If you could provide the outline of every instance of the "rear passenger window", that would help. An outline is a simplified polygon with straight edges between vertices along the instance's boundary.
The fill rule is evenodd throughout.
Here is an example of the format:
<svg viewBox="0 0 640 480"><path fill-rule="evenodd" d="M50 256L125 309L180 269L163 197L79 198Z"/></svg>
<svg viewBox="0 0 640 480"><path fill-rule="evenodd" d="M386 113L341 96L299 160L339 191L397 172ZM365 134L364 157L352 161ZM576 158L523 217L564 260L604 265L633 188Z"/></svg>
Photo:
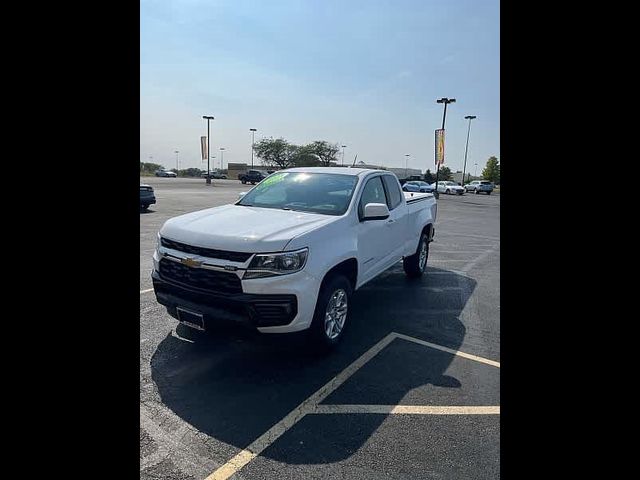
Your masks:
<svg viewBox="0 0 640 480"><path fill-rule="evenodd" d="M389 210L393 210L395 208L401 203L402 199L402 194L398 182L395 177L388 175L384 175L383 178L386 189L389 197L387 202Z"/></svg>

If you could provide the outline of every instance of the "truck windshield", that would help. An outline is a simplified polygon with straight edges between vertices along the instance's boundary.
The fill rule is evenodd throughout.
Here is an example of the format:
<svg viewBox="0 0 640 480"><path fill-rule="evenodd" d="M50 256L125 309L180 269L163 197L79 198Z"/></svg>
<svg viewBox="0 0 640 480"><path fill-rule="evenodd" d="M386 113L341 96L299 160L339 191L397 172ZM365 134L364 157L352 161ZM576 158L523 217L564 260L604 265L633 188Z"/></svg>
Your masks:
<svg viewBox="0 0 640 480"><path fill-rule="evenodd" d="M357 176L338 174L295 172L280 172L272 175L264 180L238 201L237 205L300 211L332 215L341 215L345 213L348 207L358 180Z"/></svg>

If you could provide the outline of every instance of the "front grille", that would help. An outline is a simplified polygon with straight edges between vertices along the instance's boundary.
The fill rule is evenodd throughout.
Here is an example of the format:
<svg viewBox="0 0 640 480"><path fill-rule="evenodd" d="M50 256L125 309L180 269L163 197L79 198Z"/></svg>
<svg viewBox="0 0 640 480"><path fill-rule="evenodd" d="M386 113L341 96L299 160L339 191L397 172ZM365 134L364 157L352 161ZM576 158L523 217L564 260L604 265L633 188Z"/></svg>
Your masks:
<svg viewBox="0 0 640 480"><path fill-rule="evenodd" d="M242 293L242 288L240 279L235 274L210 270L201 268L192 268L182 264L163 258L160 262L160 275L164 277L168 280L173 281L213 293L227 293L229 294Z"/></svg>
<svg viewBox="0 0 640 480"><path fill-rule="evenodd" d="M252 253L238 252L226 251L194 246L170 240L165 238L161 238L161 242L162 246L183 252L211 258L222 259L241 263L246 262L251 257Z"/></svg>

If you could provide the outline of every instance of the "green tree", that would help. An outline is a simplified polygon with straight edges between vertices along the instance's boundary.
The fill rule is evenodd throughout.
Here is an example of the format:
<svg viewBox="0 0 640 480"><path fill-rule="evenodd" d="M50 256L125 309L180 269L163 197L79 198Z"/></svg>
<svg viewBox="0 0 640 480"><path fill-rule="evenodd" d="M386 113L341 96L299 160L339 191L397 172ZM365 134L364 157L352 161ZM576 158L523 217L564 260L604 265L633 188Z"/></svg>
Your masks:
<svg viewBox="0 0 640 480"><path fill-rule="evenodd" d="M165 169L161 165L153 163L140 162L140 172L143 173L154 173L155 171Z"/></svg>
<svg viewBox="0 0 640 480"><path fill-rule="evenodd" d="M493 182L495 184L500 184L500 166L497 157L491 156L487 161L486 166L482 172L483 179Z"/></svg>
<svg viewBox="0 0 640 480"><path fill-rule="evenodd" d="M296 153L299 147L291 144L282 138L276 139L263 139L254 145L254 149L255 153L265 166L274 167L287 168L293 165Z"/></svg>
<svg viewBox="0 0 640 480"><path fill-rule="evenodd" d="M428 168L426 172L424 175L424 181L430 184L435 182L435 174L434 176Z"/></svg>
<svg viewBox="0 0 640 480"><path fill-rule="evenodd" d="M304 146L295 146L295 151L294 151L292 160L294 165L297 167L309 167L320 166L321 162L318 156L314 153L313 149L309 144Z"/></svg>
<svg viewBox="0 0 640 480"><path fill-rule="evenodd" d="M445 181L452 180L452 173L451 171L448 167L444 166L439 169L438 177L438 181Z"/></svg>
<svg viewBox="0 0 640 480"><path fill-rule="evenodd" d="M329 166L333 162L337 162L337 155L339 151L339 147L338 144L331 144L326 141L314 141L314 142L304 147L308 149L309 152L317 156L321 166Z"/></svg>

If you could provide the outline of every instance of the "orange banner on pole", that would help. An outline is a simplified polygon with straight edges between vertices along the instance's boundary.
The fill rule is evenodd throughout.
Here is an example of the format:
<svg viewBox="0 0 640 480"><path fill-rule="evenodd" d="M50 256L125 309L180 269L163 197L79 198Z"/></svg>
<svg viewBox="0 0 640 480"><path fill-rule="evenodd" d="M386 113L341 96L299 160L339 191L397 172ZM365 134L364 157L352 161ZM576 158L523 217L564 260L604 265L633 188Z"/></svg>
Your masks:
<svg viewBox="0 0 640 480"><path fill-rule="evenodd" d="M444 149L445 133L444 129L435 129L435 162L436 166L444 164Z"/></svg>

